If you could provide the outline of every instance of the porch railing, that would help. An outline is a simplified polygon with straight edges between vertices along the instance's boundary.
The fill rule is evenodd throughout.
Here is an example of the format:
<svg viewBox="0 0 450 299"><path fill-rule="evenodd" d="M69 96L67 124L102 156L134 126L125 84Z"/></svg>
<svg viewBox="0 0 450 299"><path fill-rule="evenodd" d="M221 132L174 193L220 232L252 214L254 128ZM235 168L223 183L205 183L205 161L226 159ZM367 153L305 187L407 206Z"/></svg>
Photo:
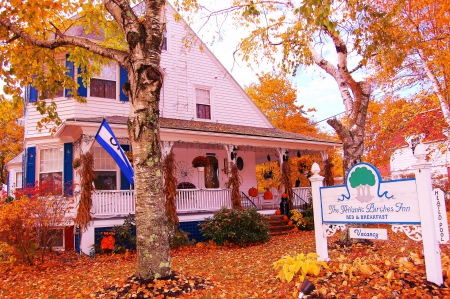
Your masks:
<svg viewBox="0 0 450 299"><path fill-rule="evenodd" d="M293 204L295 209L300 209L305 210L309 207L310 203L310 194L311 188L309 187L296 187L294 188L293 189Z"/></svg>
<svg viewBox="0 0 450 299"><path fill-rule="evenodd" d="M231 197L231 189L178 189L178 194L176 197L176 207L178 213L212 212L217 211L222 207L232 208ZM91 210L95 217L109 217L123 215L127 215L131 213L135 213L135 203L134 190L126 190L110 191L104 190L102 191L95 191L92 196L93 206ZM298 209L305 209L305 204L309 204L309 197L310 187L294 188L294 197L293 199L294 207ZM243 203L244 207L259 206L254 202L247 198L243 198Z"/></svg>
<svg viewBox="0 0 450 299"><path fill-rule="evenodd" d="M231 189L178 189L178 194L176 198L176 205L178 213L187 213L209 211L218 211L221 207L225 206L231 209Z"/></svg>
<svg viewBox="0 0 450 299"><path fill-rule="evenodd" d="M92 198L93 206L91 211L95 216L118 215L127 215L131 213L134 214L135 212L135 199L133 190L97 190L92 194Z"/></svg>

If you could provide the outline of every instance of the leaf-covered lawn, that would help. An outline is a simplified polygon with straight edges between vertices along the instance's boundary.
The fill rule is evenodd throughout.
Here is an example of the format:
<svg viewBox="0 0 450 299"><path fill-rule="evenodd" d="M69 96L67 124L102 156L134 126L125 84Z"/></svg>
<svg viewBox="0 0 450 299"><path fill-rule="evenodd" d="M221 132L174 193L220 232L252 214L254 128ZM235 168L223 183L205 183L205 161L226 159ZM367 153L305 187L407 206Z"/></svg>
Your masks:
<svg viewBox="0 0 450 299"><path fill-rule="evenodd" d="M0 269L0 298L169 298L173 297L186 298L297 298L301 283L296 276L291 283L283 283L276 279L277 272L273 267L273 263L284 255L293 255L315 251L314 232L305 232L299 231L289 235L274 237L266 244L243 248L219 247L204 243L172 251L173 266L176 276L166 281L147 282L143 284L134 283L128 279L133 274L135 259L134 255L97 255L94 260L71 253L56 255L39 268L1 264ZM389 241L375 241L370 245L355 245L350 248L342 248L336 245L337 236L331 237L328 241L330 261L327 269L322 269L318 277L307 276L318 288L308 298L450 298L450 278L445 277L444 286L440 287L426 281L425 268L422 252L422 243L410 240L405 235L389 232ZM441 246L444 273L450 269L450 250L447 244Z"/></svg>

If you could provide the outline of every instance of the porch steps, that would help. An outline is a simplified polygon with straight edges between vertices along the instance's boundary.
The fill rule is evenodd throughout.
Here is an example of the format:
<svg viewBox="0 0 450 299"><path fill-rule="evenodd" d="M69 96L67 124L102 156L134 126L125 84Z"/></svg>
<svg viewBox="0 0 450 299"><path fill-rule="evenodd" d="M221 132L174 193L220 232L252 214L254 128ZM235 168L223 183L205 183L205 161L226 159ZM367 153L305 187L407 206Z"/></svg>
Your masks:
<svg viewBox="0 0 450 299"><path fill-rule="evenodd" d="M284 215L272 215L270 216L269 217L269 235L273 236L276 235L282 235L290 233L293 230L294 226L290 226L288 225L289 219L288 220L284 220Z"/></svg>

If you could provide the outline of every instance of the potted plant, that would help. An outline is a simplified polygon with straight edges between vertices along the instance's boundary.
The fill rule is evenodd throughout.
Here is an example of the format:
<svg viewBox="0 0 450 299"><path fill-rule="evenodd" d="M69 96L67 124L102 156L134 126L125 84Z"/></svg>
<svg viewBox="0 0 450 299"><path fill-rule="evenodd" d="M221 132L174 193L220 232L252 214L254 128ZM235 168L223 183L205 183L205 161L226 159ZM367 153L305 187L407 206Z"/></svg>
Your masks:
<svg viewBox="0 0 450 299"><path fill-rule="evenodd" d="M192 161L192 163L193 167L198 169L198 171L203 171L205 167L209 165L209 160L204 156L196 156Z"/></svg>

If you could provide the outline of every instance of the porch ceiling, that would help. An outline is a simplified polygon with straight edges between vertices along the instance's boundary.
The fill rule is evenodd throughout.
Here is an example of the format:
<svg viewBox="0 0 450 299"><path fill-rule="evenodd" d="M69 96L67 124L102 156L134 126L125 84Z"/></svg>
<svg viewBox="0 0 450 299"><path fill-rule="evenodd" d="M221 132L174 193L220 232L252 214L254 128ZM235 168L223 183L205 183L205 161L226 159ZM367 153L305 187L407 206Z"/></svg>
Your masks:
<svg viewBox="0 0 450 299"><path fill-rule="evenodd" d="M278 130L274 128L264 128L198 121L163 118L160 118L161 136L161 140L166 141L182 142L208 144L231 144L236 146L266 148L282 148L296 150L302 150L321 151L336 147L341 147L341 143L334 141ZM54 136L62 138L65 136L73 134L73 130L81 128L84 134L95 134L103 118L98 117L94 118L67 119L58 130ZM105 118L114 130L117 137L127 136L127 117L119 116L111 116Z"/></svg>

